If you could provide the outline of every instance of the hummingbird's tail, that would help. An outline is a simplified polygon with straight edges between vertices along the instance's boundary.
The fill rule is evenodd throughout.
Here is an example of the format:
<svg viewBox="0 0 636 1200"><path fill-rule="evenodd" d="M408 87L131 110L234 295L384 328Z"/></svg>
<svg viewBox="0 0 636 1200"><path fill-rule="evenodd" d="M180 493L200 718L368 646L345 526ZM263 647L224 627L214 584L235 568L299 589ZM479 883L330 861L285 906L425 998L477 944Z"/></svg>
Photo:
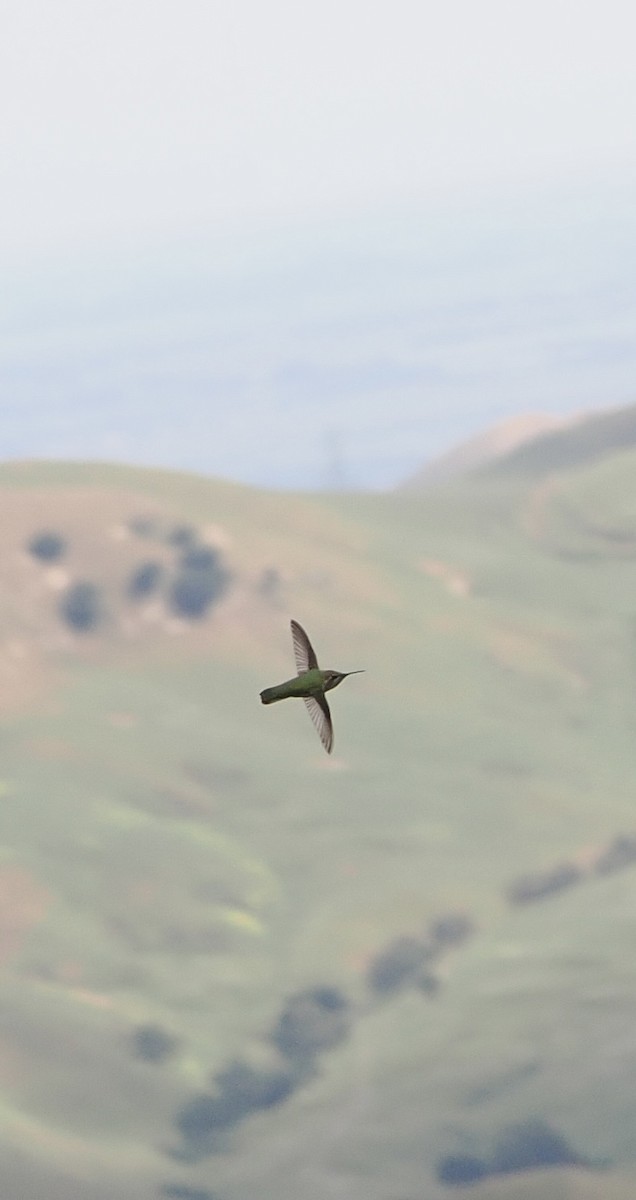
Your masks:
<svg viewBox="0 0 636 1200"><path fill-rule="evenodd" d="M276 687L271 688L267 688L260 693L261 702L266 705L272 703L281 698Z"/></svg>

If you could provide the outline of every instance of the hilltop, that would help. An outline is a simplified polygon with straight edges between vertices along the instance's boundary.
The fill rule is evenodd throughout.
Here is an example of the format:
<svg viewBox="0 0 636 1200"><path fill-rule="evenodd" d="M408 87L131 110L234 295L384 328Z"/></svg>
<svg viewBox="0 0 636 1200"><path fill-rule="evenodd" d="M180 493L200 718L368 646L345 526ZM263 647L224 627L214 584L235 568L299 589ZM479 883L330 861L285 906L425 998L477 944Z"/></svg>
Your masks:
<svg viewBox="0 0 636 1200"><path fill-rule="evenodd" d="M321 1200L331 1190L372 1200L461 1197L630 1196L636 1180L632 1062L635 771L634 602L636 578L635 450L625 449L595 461L561 441L560 471L547 478L513 466L459 479L424 495L281 495L177 473L95 464L9 464L1 467L0 627L3 760L0 871L4 1004L0 1075L4 1192L49 1200L180 1198L187 1200ZM325 665L367 670L334 693L335 756L325 756L301 704L260 708L258 691L292 672L289 616L305 624ZM468 1160L493 1176L466 1188L445 1178Z"/></svg>
<svg viewBox="0 0 636 1200"><path fill-rule="evenodd" d="M520 479L543 478L595 463L636 446L636 404L604 411L557 418L546 414L523 414L499 423L452 448L445 454L424 465L414 476L404 482L398 490L420 494L432 487L474 474L497 475Z"/></svg>
<svg viewBox="0 0 636 1200"><path fill-rule="evenodd" d="M596 412L578 420L571 426L544 433L521 444L492 464L492 470L511 475L527 476L544 476L549 473L571 470L598 462L603 459L636 446L636 405L630 405L605 412Z"/></svg>
<svg viewBox="0 0 636 1200"><path fill-rule="evenodd" d="M399 490L417 493L431 486L446 482L480 468L484 468L508 457L519 448L563 426L569 426L577 417L558 417L544 413L527 413L514 416L498 423L451 448L450 450L427 463L400 486Z"/></svg>

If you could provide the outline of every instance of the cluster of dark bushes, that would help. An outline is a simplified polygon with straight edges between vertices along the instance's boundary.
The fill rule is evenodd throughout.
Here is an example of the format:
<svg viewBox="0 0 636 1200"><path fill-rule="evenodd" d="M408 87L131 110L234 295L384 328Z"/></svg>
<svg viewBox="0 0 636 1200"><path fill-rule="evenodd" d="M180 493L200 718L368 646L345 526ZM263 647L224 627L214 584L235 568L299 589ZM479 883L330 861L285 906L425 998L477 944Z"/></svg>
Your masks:
<svg viewBox="0 0 636 1200"><path fill-rule="evenodd" d="M220 552L212 547L202 546L188 546L182 553L168 592L169 605L177 615L189 619L197 619L206 615L212 605L218 602L226 592L230 581L230 575L224 564Z"/></svg>
<svg viewBox="0 0 636 1200"><path fill-rule="evenodd" d="M543 871L523 875L512 881L505 890L506 898L511 905L524 905L552 896L593 875L606 875L636 865L636 834L619 834L610 843L600 849L587 868L574 861L563 861Z"/></svg>
<svg viewBox="0 0 636 1200"><path fill-rule="evenodd" d="M129 527L139 536L159 540L179 553L173 570L168 570L160 560L148 559L135 568L128 581L126 590L129 599L135 601L144 599L162 589L172 612L188 620L203 618L227 591L231 580L231 575L219 550L200 542L196 528L187 524L178 524L162 532L153 518L137 518L129 522Z"/></svg>
<svg viewBox="0 0 636 1200"><path fill-rule="evenodd" d="M129 527L140 537L157 539L177 550L178 559L171 569L158 559L146 559L134 568L125 585L125 592L130 601L139 602L162 590L174 615L190 620L202 619L226 593L231 581L231 574L219 550L200 542L195 527L179 523L162 533L154 519L139 517L129 522ZM59 601L59 615L66 625L76 633L94 632L102 623L106 614L103 591L94 581L75 580L66 590ZM44 563L52 563L62 558L68 550L67 538L54 530L43 529L32 536L27 547L32 556Z"/></svg>
<svg viewBox="0 0 636 1200"><path fill-rule="evenodd" d="M95 629L102 619L104 612L100 590L95 584L89 581L79 580L70 585L61 598L59 606L60 616L68 626L76 632L84 633ZM68 547L67 539L60 533L46 528L34 534L27 547L32 556L44 563L52 563L60 560L66 554Z"/></svg>
<svg viewBox="0 0 636 1200"><path fill-rule="evenodd" d="M227 591L231 576L219 551L212 547L196 544L192 536L184 530L177 530L171 543L181 551L174 572L169 574L161 561L148 560L138 566L131 575L127 585L127 593L130 600L144 599L164 588L170 608L176 615L189 619L199 619L205 616L211 607L218 602Z"/></svg>
<svg viewBox="0 0 636 1200"><path fill-rule="evenodd" d="M238 1058L214 1077L214 1092L197 1094L182 1107L177 1116L176 1124L182 1137L195 1156L215 1149L215 1135L229 1130L257 1111L277 1106L289 1097L295 1086L295 1080L291 1072L285 1068L268 1069L256 1067Z"/></svg>
<svg viewBox="0 0 636 1200"><path fill-rule="evenodd" d="M427 931L421 936L401 936L390 941L371 959L366 974L367 987L377 996L390 996L409 986L417 987L426 994L434 994L440 985L433 969L447 950L462 943L474 933L474 925L468 914L450 912L433 919Z"/></svg>
<svg viewBox="0 0 636 1200"><path fill-rule="evenodd" d="M316 1056L332 1049L343 1042L351 1032L351 1004L339 989L332 987L317 987L297 994L288 1000L270 1036L273 1043L285 1059L296 1068L304 1069L313 1065Z"/></svg>
<svg viewBox="0 0 636 1200"><path fill-rule="evenodd" d="M185 1157L194 1158L213 1152L218 1148L219 1138L255 1112L281 1105L300 1086L315 1074L319 1055L335 1047L349 1035L351 1024L351 1007L349 1001L337 988L317 987L296 994L286 1002L268 1038L278 1054L277 1064L271 1067L255 1066L238 1058L213 1077L213 1091L197 1094L184 1104L177 1114L176 1125L186 1148Z"/></svg>
<svg viewBox="0 0 636 1200"><path fill-rule="evenodd" d="M525 1122L505 1126L495 1140L492 1153L484 1158L464 1153L444 1156L437 1164L436 1174L439 1182L448 1186L462 1186L475 1183L488 1177L559 1166L576 1166L590 1168L600 1166L574 1150L563 1136L545 1122L538 1119L532 1119Z"/></svg>

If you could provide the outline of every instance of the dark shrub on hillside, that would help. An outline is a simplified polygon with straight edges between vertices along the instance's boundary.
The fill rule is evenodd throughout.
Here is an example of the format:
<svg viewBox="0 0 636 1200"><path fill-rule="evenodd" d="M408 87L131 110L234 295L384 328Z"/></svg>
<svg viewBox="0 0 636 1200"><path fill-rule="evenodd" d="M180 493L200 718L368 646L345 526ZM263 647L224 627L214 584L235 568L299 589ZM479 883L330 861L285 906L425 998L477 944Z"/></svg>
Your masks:
<svg viewBox="0 0 636 1200"><path fill-rule="evenodd" d="M134 1054L139 1058L145 1061L155 1063L163 1062L173 1054L177 1045L177 1039L159 1026L153 1025L140 1025L132 1033L132 1045Z"/></svg>
<svg viewBox="0 0 636 1200"><path fill-rule="evenodd" d="M177 1115L176 1123L183 1137L190 1142L205 1141L216 1133L230 1129L255 1111L276 1106L288 1098L295 1085L295 1080L289 1072L281 1070L261 1070L237 1059L215 1077L216 1094L199 1094L184 1105Z"/></svg>
<svg viewBox="0 0 636 1200"><path fill-rule="evenodd" d="M170 592L170 603L173 610L179 616L191 619L198 619L204 617L214 602L220 598L224 590L224 586L215 582L214 578L202 572L196 571L183 572L175 579Z"/></svg>
<svg viewBox="0 0 636 1200"><path fill-rule="evenodd" d="M162 580L165 571L162 564L156 561L149 560L135 569L129 578L126 589L129 596L134 599L141 599L155 592Z"/></svg>
<svg viewBox="0 0 636 1200"><path fill-rule="evenodd" d="M170 603L174 612L183 617L190 618L202 618L212 605L220 600L229 586L230 575L223 563L219 552L210 548L204 547L191 552L185 558L191 557L189 565L182 565L173 583L170 593Z"/></svg>
<svg viewBox="0 0 636 1200"><path fill-rule="evenodd" d="M157 536L159 528L157 517L139 515L128 520L128 527L132 533L141 538L153 538Z"/></svg>
<svg viewBox="0 0 636 1200"><path fill-rule="evenodd" d="M392 993L414 981L426 962L432 957L433 951L430 941L405 936L396 939L390 943L373 958L367 970L367 983L372 990L380 994Z"/></svg>
<svg viewBox="0 0 636 1200"><path fill-rule="evenodd" d="M436 1168L436 1177L441 1184L449 1186L461 1186L478 1182L486 1177L489 1173L487 1164L473 1155L459 1154L447 1156L440 1160Z"/></svg>
<svg viewBox="0 0 636 1200"><path fill-rule="evenodd" d="M241 1060L236 1060L215 1077L215 1082L227 1105L233 1105L237 1114L237 1120L255 1110L273 1107L281 1103L288 1098L294 1088L294 1079L287 1070L264 1070L253 1067Z"/></svg>
<svg viewBox="0 0 636 1200"><path fill-rule="evenodd" d="M52 562L57 560L63 556L67 548L67 543L65 538L61 535L52 531L46 531L38 532L30 541L28 547L30 553L35 557L43 561Z"/></svg>
<svg viewBox="0 0 636 1200"><path fill-rule="evenodd" d="M165 539L168 544L177 547L186 547L195 543L197 539L197 532L194 526L184 523L174 526L167 534Z"/></svg>
<svg viewBox="0 0 636 1200"><path fill-rule="evenodd" d="M439 994L441 987L441 979L425 967L416 977L414 981L414 985L424 996L433 997Z"/></svg>
<svg viewBox="0 0 636 1200"><path fill-rule="evenodd" d="M102 609L99 590L95 584L89 582L81 581L70 586L62 598L60 604L60 613L65 622L76 632L88 632L94 629L99 623L102 617Z"/></svg>
<svg viewBox="0 0 636 1200"><path fill-rule="evenodd" d="M546 871L522 876L510 884L506 891L506 896L509 902L516 905L530 903L555 894L576 883L582 878L583 870L575 863L564 862Z"/></svg>
<svg viewBox="0 0 636 1200"><path fill-rule="evenodd" d="M467 914L460 912L450 912L441 915L432 921L430 927L430 935L438 945L447 947L459 945L475 933L475 924Z"/></svg>
<svg viewBox="0 0 636 1200"><path fill-rule="evenodd" d="M563 1165L590 1165L569 1146L565 1138L554 1130L546 1123L538 1119L533 1119L522 1123L508 1126L502 1130L496 1142L490 1168L491 1173L505 1174L539 1168Z"/></svg>
<svg viewBox="0 0 636 1200"><path fill-rule="evenodd" d="M176 1125L182 1135L186 1140L195 1141L205 1140L214 1132L230 1128L235 1122L235 1113L224 1102L222 1098L208 1093L200 1093L184 1104L179 1111L176 1118Z"/></svg>
<svg viewBox="0 0 636 1200"><path fill-rule="evenodd" d="M189 569L207 571L215 568L220 559L219 551L213 547L202 545L193 545L185 550L181 557L181 567L185 570Z"/></svg>
<svg viewBox="0 0 636 1200"><path fill-rule="evenodd" d="M271 1035L272 1041L287 1058L300 1064L305 1063L318 1053L332 1049L349 1036L351 1021L349 1000L337 989L330 987L318 987L297 994L289 999Z"/></svg>
<svg viewBox="0 0 636 1200"><path fill-rule="evenodd" d="M257 585L257 589L260 595L267 601L273 602L279 599L282 587L282 578L278 569L272 566L263 569Z"/></svg>
<svg viewBox="0 0 636 1200"><path fill-rule="evenodd" d="M636 864L636 835L619 835L614 840L605 850L600 853L594 865L595 871L599 874L609 874Z"/></svg>

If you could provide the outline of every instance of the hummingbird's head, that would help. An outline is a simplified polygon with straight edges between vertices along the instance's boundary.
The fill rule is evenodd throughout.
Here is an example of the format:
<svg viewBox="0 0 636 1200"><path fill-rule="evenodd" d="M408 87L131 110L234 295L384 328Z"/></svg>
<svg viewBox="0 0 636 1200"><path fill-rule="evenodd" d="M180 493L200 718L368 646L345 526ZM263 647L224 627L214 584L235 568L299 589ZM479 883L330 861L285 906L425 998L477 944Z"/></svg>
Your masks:
<svg viewBox="0 0 636 1200"><path fill-rule="evenodd" d="M364 673L364 671L341 672L329 669L325 671L325 676L324 691L329 690L337 686L347 676L357 673Z"/></svg>

